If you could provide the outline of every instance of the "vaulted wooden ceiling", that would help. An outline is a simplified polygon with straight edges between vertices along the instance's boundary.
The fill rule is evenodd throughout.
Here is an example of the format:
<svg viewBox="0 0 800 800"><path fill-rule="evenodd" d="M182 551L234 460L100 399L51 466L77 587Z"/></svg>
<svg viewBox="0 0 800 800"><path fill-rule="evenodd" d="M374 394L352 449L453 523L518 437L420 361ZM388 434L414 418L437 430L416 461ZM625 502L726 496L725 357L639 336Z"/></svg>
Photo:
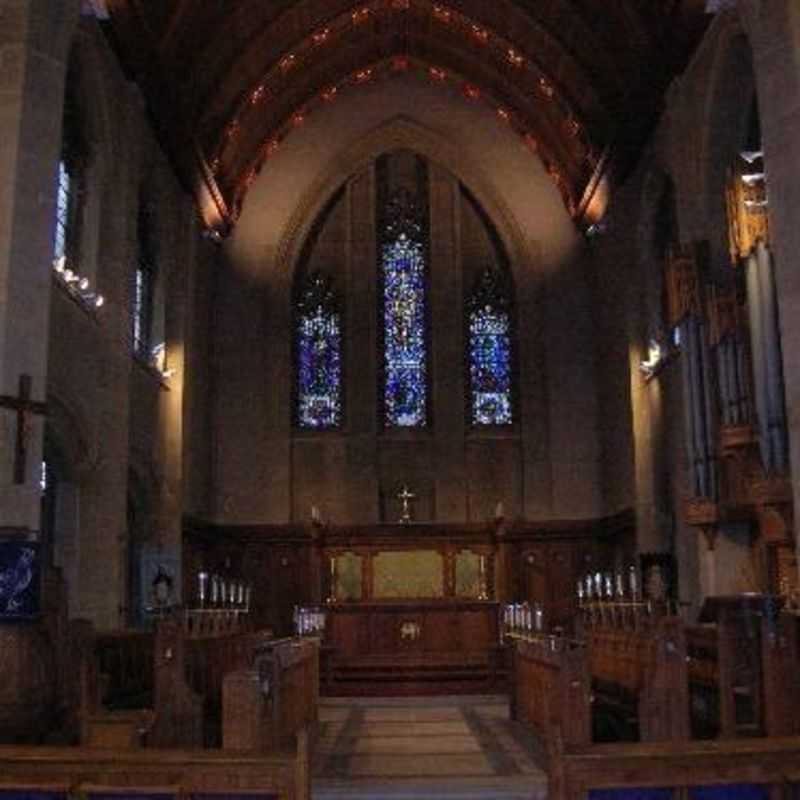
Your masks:
<svg viewBox="0 0 800 800"><path fill-rule="evenodd" d="M295 127L305 124L316 108L401 70L457 89L465 102L489 104L501 125L510 125L544 164L561 193L566 207L578 222L591 223L591 197L602 178L618 176L629 169L660 110L663 94L671 78L681 69L707 21L701 0L362 0L109 0L107 29L128 70L142 87L160 134L181 175L196 191L206 223L224 235L235 223L247 192L263 164Z"/></svg>

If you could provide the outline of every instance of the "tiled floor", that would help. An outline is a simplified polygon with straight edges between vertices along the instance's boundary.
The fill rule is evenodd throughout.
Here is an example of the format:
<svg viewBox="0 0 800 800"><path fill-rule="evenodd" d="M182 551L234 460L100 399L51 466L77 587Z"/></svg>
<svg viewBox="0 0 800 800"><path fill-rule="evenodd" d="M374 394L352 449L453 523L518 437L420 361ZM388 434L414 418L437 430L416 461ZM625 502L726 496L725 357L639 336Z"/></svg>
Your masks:
<svg viewBox="0 0 800 800"><path fill-rule="evenodd" d="M474 799L509 800L545 798L547 778L535 762L533 742L522 728L509 720L507 700L500 697L445 697L424 698L323 699L320 711L320 735L316 751L313 796L316 800L359 798L363 800L393 800L443 798L450 800Z"/></svg>

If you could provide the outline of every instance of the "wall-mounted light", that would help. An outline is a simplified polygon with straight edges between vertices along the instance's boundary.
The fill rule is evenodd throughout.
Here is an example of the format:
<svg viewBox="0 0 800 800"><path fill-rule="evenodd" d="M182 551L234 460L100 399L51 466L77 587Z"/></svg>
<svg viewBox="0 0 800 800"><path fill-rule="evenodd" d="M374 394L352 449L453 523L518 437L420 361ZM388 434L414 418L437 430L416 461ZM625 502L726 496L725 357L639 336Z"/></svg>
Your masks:
<svg viewBox="0 0 800 800"><path fill-rule="evenodd" d="M166 380L173 376L176 372L175 368L168 368L167 363L167 357L166 344L162 342L153 347L151 354L151 365L160 375L162 379Z"/></svg>
<svg viewBox="0 0 800 800"><path fill-rule="evenodd" d="M658 336L651 338L648 347L647 358L639 364L639 369L646 381L652 380L680 350L680 333L677 327L671 332L669 337Z"/></svg>
<svg viewBox="0 0 800 800"><path fill-rule="evenodd" d="M96 310L104 305L104 297L100 294L93 291L89 279L80 275L67 266L66 256L54 260L52 265L55 276L59 282L71 296L88 310Z"/></svg>

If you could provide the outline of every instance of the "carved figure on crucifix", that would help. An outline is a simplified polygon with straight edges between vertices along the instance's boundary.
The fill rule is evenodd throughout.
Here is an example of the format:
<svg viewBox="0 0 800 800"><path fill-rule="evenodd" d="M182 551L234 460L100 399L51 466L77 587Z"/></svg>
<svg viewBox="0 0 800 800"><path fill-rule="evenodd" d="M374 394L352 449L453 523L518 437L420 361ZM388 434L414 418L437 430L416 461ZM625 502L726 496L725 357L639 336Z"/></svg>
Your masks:
<svg viewBox="0 0 800 800"><path fill-rule="evenodd" d="M397 498L401 503L402 508L400 522L404 524L408 523L412 521L411 509L410 505L411 501L417 499L417 495L410 491L407 485L403 483L397 495Z"/></svg>

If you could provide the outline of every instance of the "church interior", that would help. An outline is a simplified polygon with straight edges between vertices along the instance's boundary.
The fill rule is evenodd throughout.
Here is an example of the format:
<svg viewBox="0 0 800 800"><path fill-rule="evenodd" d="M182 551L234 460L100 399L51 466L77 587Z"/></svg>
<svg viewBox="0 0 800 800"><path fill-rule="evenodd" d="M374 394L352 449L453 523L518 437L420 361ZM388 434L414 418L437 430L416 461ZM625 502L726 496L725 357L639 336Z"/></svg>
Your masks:
<svg viewBox="0 0 800 800"><path fill-rule="evenodd" d="M555 800L795 800L800 797L800 577L794 510L800 484L800 301L800 135L800 3L796 0L160 0L0 0L0 430L0 800L440 798L551 798Z"/></svg>

